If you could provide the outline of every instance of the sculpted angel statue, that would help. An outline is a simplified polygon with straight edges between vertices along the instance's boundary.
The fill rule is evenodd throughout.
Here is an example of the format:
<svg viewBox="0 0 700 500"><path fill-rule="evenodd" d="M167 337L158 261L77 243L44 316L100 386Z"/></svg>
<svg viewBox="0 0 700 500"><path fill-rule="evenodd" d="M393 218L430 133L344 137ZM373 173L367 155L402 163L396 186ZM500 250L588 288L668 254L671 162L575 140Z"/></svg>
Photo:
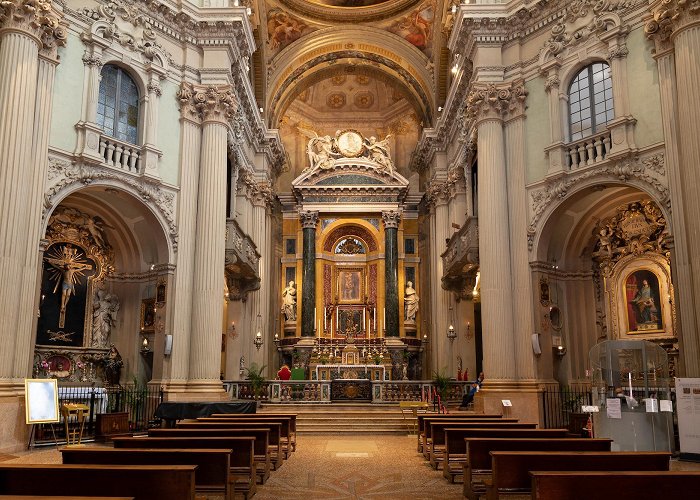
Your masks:
<svg viewBox="0 0 700 500"><path fill-rule="evenodd" d="M389 139L392 134L388 134L383 140L379 141L373 136L368 139L365 145L369 153L370 159L376 163L380 168L380 170L387 170L391 175L393 172L394 166L390 156L390 150Z"/></svg>
<svg viewBox="0 0 700 500"><path fill-rule="evenodd" d="M309 166L303 172L314 170L317 168L324 169L328 169L333 167L335 158L340 157L340 154L334 151L334 140L328 135L320 136L314 131L298 127L299 130L310 139L307 145L307 152L309 159Z"/></svg>

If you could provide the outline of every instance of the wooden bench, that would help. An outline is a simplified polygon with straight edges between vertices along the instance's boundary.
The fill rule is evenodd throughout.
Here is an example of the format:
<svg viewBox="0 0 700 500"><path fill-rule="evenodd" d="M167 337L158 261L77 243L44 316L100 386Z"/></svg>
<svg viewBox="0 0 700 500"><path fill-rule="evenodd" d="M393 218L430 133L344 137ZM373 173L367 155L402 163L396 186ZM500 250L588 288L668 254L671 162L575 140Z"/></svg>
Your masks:
<svg viewBox="0 0 700 500"><path fill-rule="evenodd" d="M532 498L539 500L587 500L593 498L597 500L629 500L652 499L685 500L697 500L700 489L700 471L688 472L629 471L625 472L594 471L576 472L539 471L530 473L532 477Z"/></svg>
<svg viewBox="0 0 700 500"><path fill-rule="evenodd" d="M114 448L144 449L225 449L231 451L230 460L231 473L230 482L234 484L234 492L242 495L246 498L252 497L257 490L256 481L256 465L254 461L254 453L255 439L252 435L243 437L190 437L168 438L138 437L134 438L124 437L113 438Z"/></svg>
<svg viewBox="0 0 700 500"><path fill-rule="evenodd" d="M270 430L269 439L269 447L272 471L278 469L283 463L285 457L284 450L284 444L287 440L283 436L283 430L284 424L278 421L256 420L255 422L247 421L237 421L226 419L216 419L220 422L198 421L179 422L175 428L190 429L243 429L252 427L259 428L267 428Z"/></svg>
<svg viewBox="0 0 700 500"><path fill-rule="evenodd" d="M484 424L489 426L492 424L518 423L518 419L469 419L434 419L424 419L422 431L418 431L422 434L422 444L421 448L423 454L426 459L429 459L429 450L432 439L432 431L431 424L434 422L452 422L456 424L462 423L469 424Z"/></svg>
<svg viewBox="0 0 700 500"><path fill-rule="evenodd" d="M61 448L63 464L136 465L196 465L195 478L195 487L196 493L209 494L207 493L223 494L225 499L233 500L234 486L231 481L230 464L231 449L119 449L103 447L77 448Z"/></svg>
<svg viewBox="0 0 700 500"><path fill-rule="evenodd" d="M586 439L582 438L519 438L515 439L509 438L472 438L464 438L467 454L466 463L463 463L464 478L463 495L471 500L477 500L485 491L484 480L490 477L492 463L490 451L587 451L610 452L613 439L603 438Z"/></svg>
<svg viewBox="0 0 700 500"><path fill-rule="evenodd" d="M297 414L291 413L267 413L251 414L214 414L207 418L230 418L254 420L261 417L263 418L278 417L285 417L290 419L290 442L291 446L290 453L296 450L296 422Z"/></svg>
<svg viewBox="0 0 700 500"><path fill-rule="evenodd" d="M180 428L170 429L149 429L148 434L149 437L160 437L164 438L171 437L251 437L255 438L254 447L254 462L256 465L256 473L260 484L264 484L269 477L271 469L271 455L269 447L269 437L271 432L269 428L247 427L245 428L219 429L184 429Z"/></svg>
<svg viewBox="0 0 700 500"><path fill-rule="evenodd" d="M492 474L491 479L485 481L487 500L494 500L514 494L530 494L532 482L529 472L538 470L553 471L669 471L671 453L667 452L548 452L530 451L492 451L491 455L492 459Z"/></svg>
<svg viewBox="0 0 700 500"><path fill-rule="evenodd" d="M424 426L425 419L437 419L444 418L452 420L471 419L485 420L498 419L502 419L502 415L490 414L485 414L483 415L467 413L463 414L459 413L455 414L448 414L426 413L417 415L417 431L418 445L417 452L423 452L423 444L425 443L424 436L425 427ZM510 419L513 421L517 421L517 419Z"/></svg>
<svg viewBox="0 0 700 500"><path fill-rule="evenodd" d="M442 462L444 457L445 443L445 429L449 428L454 429L511 429L532 430L536 429L537 424L531 423L509 422L481 422L477 423L467 422L439 421L435 422L431 421L426 424L426 430L429 430L430 440L425 448L428 454L428 459L431 465L434 469L438 469ZM425 435L428 436L428 431Z"/></svg>
<svg viewBox="0 0 700 500"><path fill-rule="evenodd" d="M287 459L292 449L292 418L289 416L277 416L270 417L259 415L256 419L235 417L225 418L214 418L208 417L198 418L196 422L211 423L281 423L280 431L281 447L283 455L282 459ZM188 421L183 423L193 423Z"/></svg>
<svg viewBox="0 0 700 500"><path fill-rule="evenodd" d="M44 497L54 495L58 492L70 496L90 495L95 496L107 492L111 495L132 497L136 500L195 500L195 465L140 466L116 465L12 464L1 464L0 469L0 492L4 494L23 495L34 495Z"/></svg>

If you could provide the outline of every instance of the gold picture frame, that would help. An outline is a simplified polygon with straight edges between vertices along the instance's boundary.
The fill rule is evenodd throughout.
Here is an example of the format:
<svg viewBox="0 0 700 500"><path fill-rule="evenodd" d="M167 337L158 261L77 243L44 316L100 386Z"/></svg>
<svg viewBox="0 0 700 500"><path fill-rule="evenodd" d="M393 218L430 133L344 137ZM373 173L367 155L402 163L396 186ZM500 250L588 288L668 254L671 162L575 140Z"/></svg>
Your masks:
<svg viewBox="0 0 700 500"><path fill-rule="evenodd" d="M155 331L156 312L155 309L156 305L155 298L142 299L140 314L140 326L141 332L147 333L151 333Z"/></svg>
<svg viewBox="0 0 700 500"><path fill-rule="evenodd" d="M57 379L25 379L25 416L27 424L50 423L58 423L60 419L58 400L58 392Z"/></svg>

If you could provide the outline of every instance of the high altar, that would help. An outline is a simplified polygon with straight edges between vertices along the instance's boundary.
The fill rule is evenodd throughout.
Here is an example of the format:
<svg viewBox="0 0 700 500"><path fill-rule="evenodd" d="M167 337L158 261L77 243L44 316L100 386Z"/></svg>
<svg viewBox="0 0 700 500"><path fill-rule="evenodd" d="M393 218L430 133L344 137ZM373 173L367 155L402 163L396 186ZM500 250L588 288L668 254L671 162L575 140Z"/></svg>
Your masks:
<svg viewBox="0 0 700 500"><path fill-rule="evenodd" d="M397 172L390 158L391 135L380 141L373 137L366 138L353 129L322 137L307 131L309 167L293 181L293 196L280 197L283 204L283 249L280 278L283 302L279 332L279 346L283 361L306 370L307 378L392 380L418 377L420 370L418 351L422 348L419 329L418 296L421 280L419 275L418 200L408 195L409 181Z"/></svg>

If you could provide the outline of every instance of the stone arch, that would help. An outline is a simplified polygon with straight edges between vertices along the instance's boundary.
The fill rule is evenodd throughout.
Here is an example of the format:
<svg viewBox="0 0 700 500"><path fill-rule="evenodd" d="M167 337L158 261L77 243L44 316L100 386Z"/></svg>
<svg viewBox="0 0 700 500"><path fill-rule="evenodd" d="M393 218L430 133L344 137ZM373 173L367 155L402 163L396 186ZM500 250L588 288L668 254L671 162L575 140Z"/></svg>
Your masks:
<svg viewBox="0 0 700 500"><path fill-rule="evenodd" d="M397 35L376 28L358 26L353 28L343 29L331 28L315 32L292 43L277 55L272 62L273 70L268 81L268 95L272 96L268 103L269 115L269 126L274 127L281 117L295 91L308 77L332 64L340 64L343 60L372 65L401 83L412 98L413 105L419 111L424 122L429 124L433 115L433 102L430 97L434 90L433 79L428 69L430 65L428 59L424 54ZM362 40L362 43L348 42L348 40Z"/></svg>
<svg viewBox="0 0 700 500"><path fill-rule="evenodd" d="M325 229L321 232L322 247L324 252L332 253L334 246L341 237L351 235L357 237L365 243L368 251L373 252L378 251L379 247L377 240L378 230L367 221L359 220L341 220L332 223Z"/></svg>

